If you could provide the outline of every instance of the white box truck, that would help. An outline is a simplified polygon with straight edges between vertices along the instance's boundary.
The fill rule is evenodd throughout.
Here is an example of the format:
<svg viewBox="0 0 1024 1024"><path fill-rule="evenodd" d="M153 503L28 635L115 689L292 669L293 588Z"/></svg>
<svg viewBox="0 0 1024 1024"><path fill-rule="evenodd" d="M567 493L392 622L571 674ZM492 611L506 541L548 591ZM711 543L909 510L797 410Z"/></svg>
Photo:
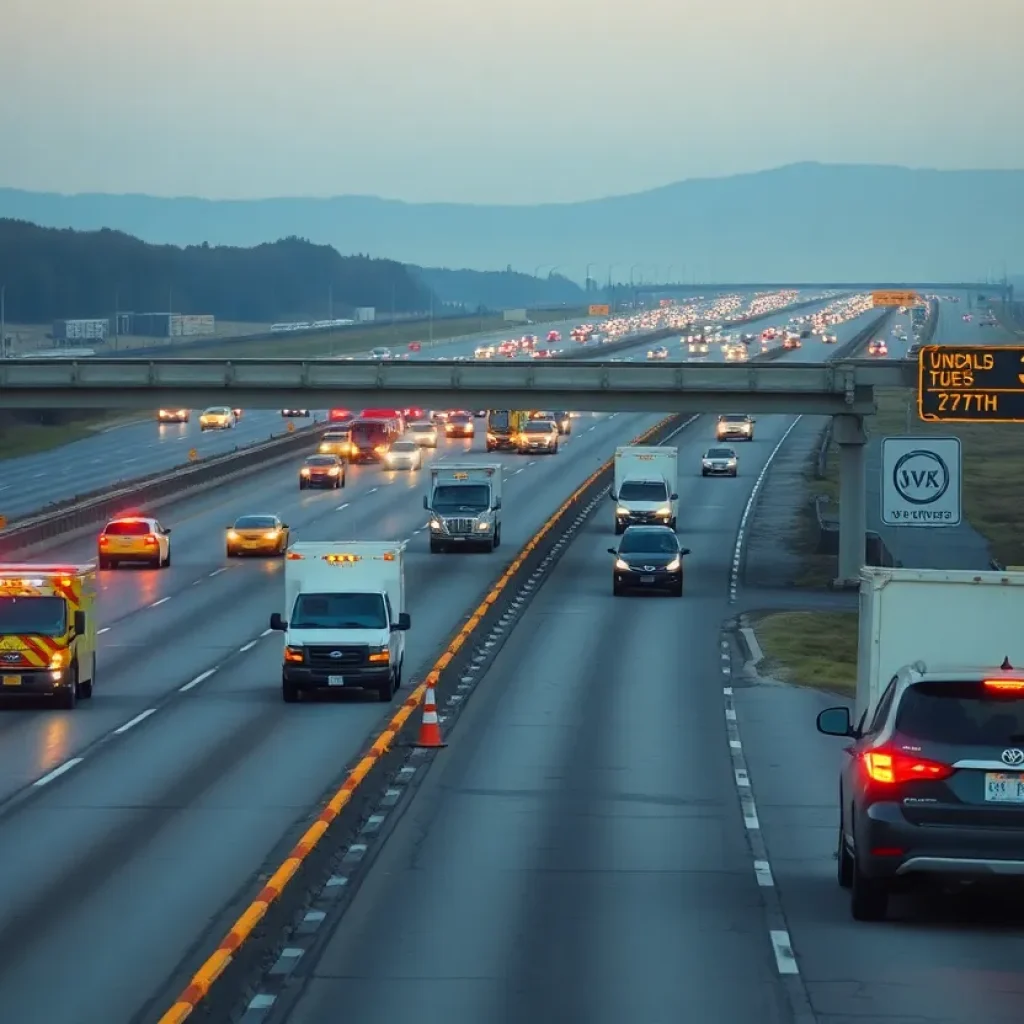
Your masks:
<svg viewBox="0 0 1024 1024"><path fill-rule="evenodd" d="M294 703L302 693L327 689L375 690L381 702L390 702L401 683L405 651L405 632L411 627L406 605L404 570L404 542L337 542L298 542L290 546L285 561L285 616L275 612L270 618L270 628L284 633L282 693L285 702Z"/></svg>
<svg viewBox="0 0 1024 1024"><path fill-rule="evenodd" d="M887 685L900 669L918 662L944 669L997 669L1007 656L1011 664L1024 669L1024 572L863 567L860 577L857 687L853 723L858 724L865 714L873 713Z"/></svg>
<svg viewBox="0 0 1024 1024"><path fill-rule="evenodd" d="M500 463L440 463L430 466L428 492L423 498L424 507L429 513L430 552L437 553L468 545L492 550L501 544L502 468Z"/></svg>
<svg viewBox="0 0 1024 1024"><path fill-rule="evenodd" d="M615 534L621 534L630 525L668 525L675 531L678 511L677 476L678 449L666 446L623 446L616 449L614 459L614 483L610 496L615 504Z"/></svg>

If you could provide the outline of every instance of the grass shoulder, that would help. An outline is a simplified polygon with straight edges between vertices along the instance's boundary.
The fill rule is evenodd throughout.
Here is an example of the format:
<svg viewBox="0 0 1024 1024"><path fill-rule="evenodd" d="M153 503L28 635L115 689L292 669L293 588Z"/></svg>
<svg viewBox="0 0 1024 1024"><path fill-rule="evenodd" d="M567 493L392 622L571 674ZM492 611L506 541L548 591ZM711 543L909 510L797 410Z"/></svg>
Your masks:
<svg viewBox="0 0 1024 1024"><path fill-rule="evenodd" d="M751 615L753 629L764 656L757 668L760 674L788 682L853 695L856 679L858 618L857 612L780 612Z"/></svg>
<svg viewBox="0 0 1024 1024"><path fill-rule="evenodd" d="M14 423L0 428L0 460L34 455L63 446L93 435L101 430L141 419L139 415L99 415L85 414L81 418L62 424L49 425L25 423Z"/></svg>

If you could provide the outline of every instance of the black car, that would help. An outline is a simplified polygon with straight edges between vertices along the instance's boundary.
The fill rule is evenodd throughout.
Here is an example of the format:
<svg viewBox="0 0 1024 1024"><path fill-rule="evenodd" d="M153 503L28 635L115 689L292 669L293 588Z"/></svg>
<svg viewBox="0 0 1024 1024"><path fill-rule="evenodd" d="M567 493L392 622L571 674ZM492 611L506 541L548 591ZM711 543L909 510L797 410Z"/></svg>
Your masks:
<svg viewBox="0 0 1024 1024"><path fill-rule="evenodd" d="M846 707L829 708L818 715L817 728L824 734L852 739L840 778L840 818L837 841L838 884L851 890L851 913L856 920L880 920L886 916L890 892L914 880L929 876L946 882L983 881L1019 885L1024 875L1021 836L1024 832L1024 673L1012 669L1008 660L992 672L930 671L921 661L903 668L891 679L869 721L867 711L855 727Z"/></svg>
<svg viewBox="0 0 1024 1024"><path fill-rule="evenodd" d="M306 409L282 409L281 412L282 417L287 418L308 418L311 414L310 410Z"/></svg>
<svg viewBox="0 0 1024 1024"><path fill-rule="evenodd" d="M675 596L683 596L683 572L682 558L690 553L689 548L682 548L674 530L667 526L629 526L623 534L618 549L609 548L608 552L615 557L613 572L613 595L619 596L630 590L654 590L667 591Z"/></svg>

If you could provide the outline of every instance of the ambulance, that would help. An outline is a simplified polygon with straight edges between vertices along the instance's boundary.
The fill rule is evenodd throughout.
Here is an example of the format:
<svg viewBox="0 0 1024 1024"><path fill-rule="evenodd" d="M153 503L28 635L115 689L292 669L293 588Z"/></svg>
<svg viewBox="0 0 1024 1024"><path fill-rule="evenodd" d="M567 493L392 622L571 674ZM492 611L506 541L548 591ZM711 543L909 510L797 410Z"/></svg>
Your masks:
<svg viewBox="0 0 1024 1024"><path fill-rule="evenodd" d="M289 548L285 562L285 618L279 612L271 615L270 629L284 633L282 692L284 702L295 703L301 693L334 689L374 690L381 702L390 702L401 684L405 650L405 633L410 627L410 617L405 608L404 542L338 542L296 542Z"/></svg>
<svg viewBox="0 0 1024 1024"><path fill-rule="evenodd" d="M52 696L59 707L69 710L75 708L78 698L92 697L95 668L97 627L94 607L96 576L95 566L40 563L0 563L0 696Z"/></svg>

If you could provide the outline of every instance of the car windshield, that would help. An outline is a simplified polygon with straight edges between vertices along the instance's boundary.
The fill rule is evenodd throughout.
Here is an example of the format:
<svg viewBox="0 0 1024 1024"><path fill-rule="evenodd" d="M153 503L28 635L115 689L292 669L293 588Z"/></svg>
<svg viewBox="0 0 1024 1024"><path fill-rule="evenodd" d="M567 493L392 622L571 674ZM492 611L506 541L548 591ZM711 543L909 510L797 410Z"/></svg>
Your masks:
<svg viewBox="0 0 1024 1024"><path fill-rule="evenodd" d="M65 601L58 597L22 597L2 596L0 600L0 635L39 635L55 637L64 635L67 630L67 618Z"/></svg>
<svg viewBox="0 0 1024 1024"><path fill-rule="evenodd" d="M351 436L353 441L363 445L370 444L379 444L385 442L387 438L387 432L383 424L377 423L360 423L352 425Z"/></svg>
<svg viewBox="0 0 1024 1024"><path fill-rule="evenodd" d="M379 594L343 593L315 594L301 594L297 597L289 625L289 629L383 629L387 623L383 597Z"/></svg>
<svg viewBox="0 0 1024 1024"><path fill-rule="evenodd" d="M734 457L734 453L733 450L726 448L713 448L708 451L706 457L712 459L726 459Z"/></svg>
<svg viewBox="0 0 1024 1024"><path fill-rule="evenodd" d="M397 441L391 446L391 451L398 452L414 452L419 450L415 442L405 441Z"/></svg>
<svg viewBox="0 0 1024 1024"><path fill-rule="evenodd" d="M306 464L312 466L332 466L336 465L335 457L327 455L329 456L314 456L306 459Z"/></svg>
<svg viewBox="0 0 1024 1024"><path fill-rule="evenodd" d="M341 432L333 431L325 434L323 438L323 443L333 444L340 443L344 443L348 441L349 437L347 432Z"/></svg>
<svg viewBox="0 0 1024 1024"><path fill-rule="evenodd" d="M229 414L231 410L224 408L215 407L206 410L206 415L224 416Z"/></svg>
<svg viewBox="0 0 1024 1024"><path fill-rule="evenodd" d="M666 554L677 553L679 549L677 538L668 530L646 531L637 531L627 530L620 544L619 553L633 553L637 552Z"/></svg>
<svg viewBox="0 0 1024 1024"><path fill-rule="evenodd" d="M465 423L470 422L473 418L465 414L454 414L449 417L450 422L459 423Z"/></svg>
<svg viewBox="0 0 1024 1024"><path fill-rule="evenodd" d="M987 689L979 682L955 682L929 681L913 685L904 693L898 709L895 726L897 732L908 739L961 746L990 746L1003 748L1024 742L1024 694L1018 691L1002 691Z"/></svg>
<svg viewBox="0 0 1024 1024"><path fill-rule="evenodd" d="M277 522L275 518L271 516L245 516L238 519L235 524L235 528L244 530L251 529L273 529L277 527Z"/></svg>
<svg viewBox="0 0 1024 1024"><path fill-rule="evenodd" d="M458 511L477 512L489 507L490 492L487 484L476 484L446 485L442 484L435 489L432 500L434 508L439 511Z"/></svg>
<svg viewBox="0 0 1024 1024"><path fill-rule="evenodd" d="M509 411L490 411L488 419L488 423L491 429L507 430L510 424Z"/></svg>
<svg viewBox="0 0 1024 1024"><path fill-rule="evenodd" d="M639 501L654 502L667 500L667 489L665 483L660 481L625 481L619 491L618 498L622 501Z"/></svg>
<svg viewBox="0 0 1024 1024"><path fill-rule="evenodd" d="M425 423L412 423L409 429L412 433L426 433L433 432L435 429L432 424L424 422Z"/></svg>
<svg viewBox="0 0 1024 1024"><path fill-rule="evenodd" d="M144 521L119 521L108 524L103 532L108 535L123 536L145 536L151 532L149 524Z"/></svg>
<svg viewBox="0 0 1024 1024"><path fill-rule="evenodd" d="M725 415L720 417L720 422L731 423L745 423L748 419L746 415L734 414L736 415Z"/></svg>
<svg viewBox="0 0 1024 1024"><path fill-rule="evenodd" d="M531 433L551 433L554 429L554 424L549 421L533 421L526 427L526 432Z"/></svg>

